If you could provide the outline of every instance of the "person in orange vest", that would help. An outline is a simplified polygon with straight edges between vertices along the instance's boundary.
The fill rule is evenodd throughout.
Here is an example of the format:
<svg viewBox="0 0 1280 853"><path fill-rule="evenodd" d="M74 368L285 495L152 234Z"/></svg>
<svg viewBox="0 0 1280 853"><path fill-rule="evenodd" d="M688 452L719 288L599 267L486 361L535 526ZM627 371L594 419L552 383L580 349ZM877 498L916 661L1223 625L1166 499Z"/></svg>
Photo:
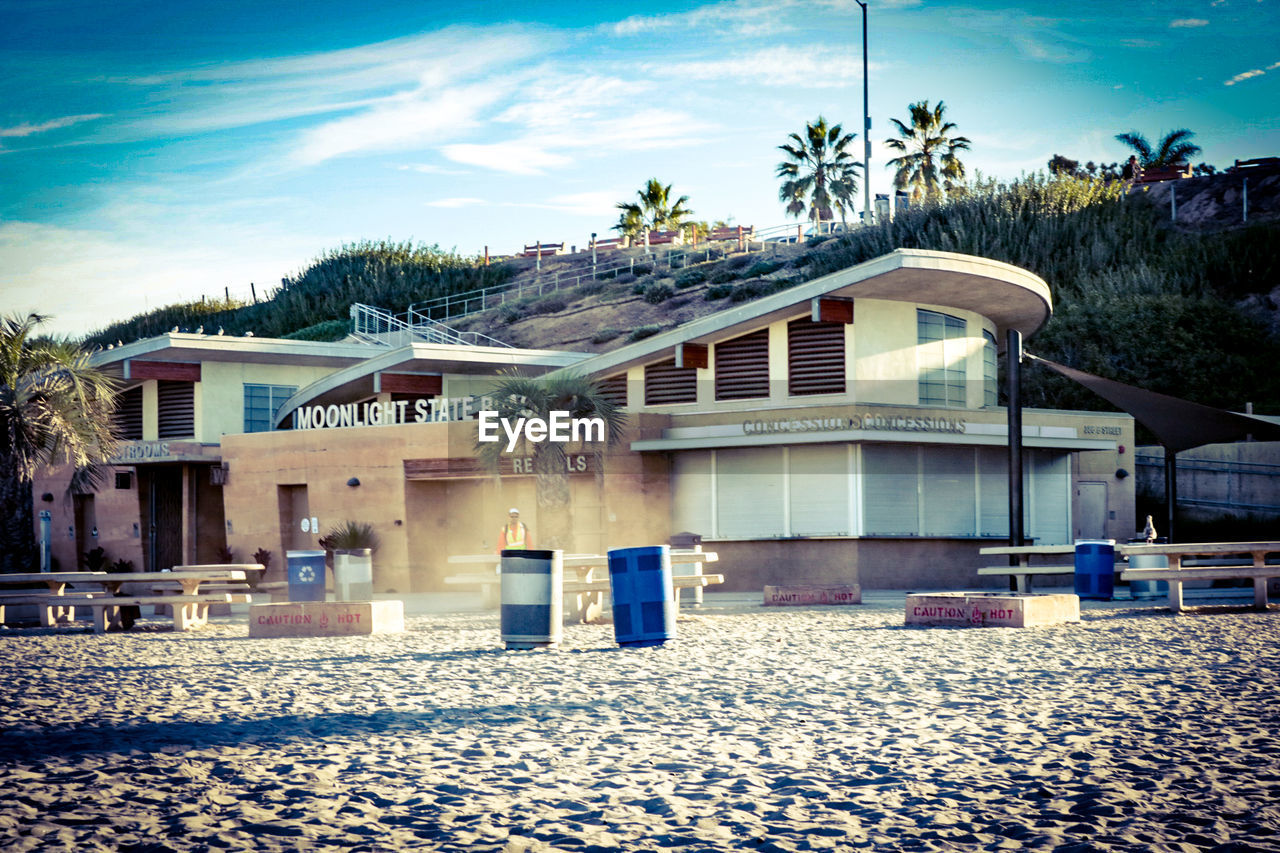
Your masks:
<svg viewBox="0 0 1280 853"><path fill-rule="evenodd" d="M498 539L498 552L507 549L529 549L533 547L531 534L527 526L519 520L519 510L513 507L509 511L508 523L503 526Z"/></svg>

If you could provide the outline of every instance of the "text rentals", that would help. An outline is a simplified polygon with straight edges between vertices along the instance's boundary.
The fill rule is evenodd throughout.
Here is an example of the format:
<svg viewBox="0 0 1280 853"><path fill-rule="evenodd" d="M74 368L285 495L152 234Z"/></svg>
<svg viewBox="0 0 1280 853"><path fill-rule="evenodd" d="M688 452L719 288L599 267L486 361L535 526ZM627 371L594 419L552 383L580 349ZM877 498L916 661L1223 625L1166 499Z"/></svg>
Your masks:
<svg viewBox="0 0 1280 853"><path fill-rule="evenodd" d="M521 417L512 422L495 411L479 411L478 441L482 443L495 443L500 442L499 427L508 440L504 452L513 452L521 437L532 444L547 441L558 443L566 443L584 441L605 441L605 424L603 418L574 418L569 411L552 410L549 419Z"/></svg>

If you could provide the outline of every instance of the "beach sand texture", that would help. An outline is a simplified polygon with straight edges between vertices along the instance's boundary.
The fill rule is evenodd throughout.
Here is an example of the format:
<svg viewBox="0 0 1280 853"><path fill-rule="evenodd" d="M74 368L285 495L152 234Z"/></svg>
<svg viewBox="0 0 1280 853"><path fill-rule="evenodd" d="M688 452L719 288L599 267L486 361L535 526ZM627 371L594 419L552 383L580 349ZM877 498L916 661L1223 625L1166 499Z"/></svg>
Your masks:
<svg viewBox="0 0 1280 853"><path fill-rule="evenodd" d="M1157 606L1085 605L1082 623L1024 630L905 628L900 596L855 607L769 608L733 604L680 615L678 640L660 648L618 650L610 625L569 625L560 651L503 652L495 613L410 614L404 634L346 638L248 639L243 616L186 635L153 627L125 635L43 630L0 630L0 850L399 850L403 849L501 851L854 850L1280 851L1280 709L1276 671L1280 611L1171 615Z"/></svg>

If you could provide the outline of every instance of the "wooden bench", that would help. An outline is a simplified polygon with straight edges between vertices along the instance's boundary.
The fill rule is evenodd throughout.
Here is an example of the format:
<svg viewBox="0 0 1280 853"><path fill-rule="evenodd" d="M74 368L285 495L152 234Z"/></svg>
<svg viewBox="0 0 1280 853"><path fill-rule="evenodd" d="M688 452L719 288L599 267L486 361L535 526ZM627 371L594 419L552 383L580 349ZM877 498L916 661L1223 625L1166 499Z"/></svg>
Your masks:
<svg viewBox="0 0 1280 853"><path fill-rule="evenodd" d="M652 231L648 232L647 246L660 245L666 244L682 245L684 241L682 230L665 230L663 231Z"/></svg>
<svg viewBox="0 0 1280 853"><path fill-rule="evenodd" d="M992 566L979 568L976 573L980 576L1009 576L1014 579L1016 591L1021 594L1031 592L1031 576L1074 574L1074 545L1045 545L1043 546L994 546L980 548L980 554L995 556L1013 556L1018 558L1018 565ZM1057 557L1062 555L1072 555L1072 561L1069 565L1059 564L1040 564L1032 565L1030 561L1032 557Z"/></svg>
<svg viewBox="0 0 1280 853"><path fill-rule="evenodd" d="M1154 169L1144 169L1133 179L1133 183L1137 185L1189 178L1192 176L1192 168L1188 163L1183 165Z"/></svg>
<svg viewBox="0 0 1280 853"><path fill-rule="evenodd" d="M564 243L536 243L533 245L526 245L520 257L530 257L534 258L547 257L565 254Z"/></svg>
<svg viewBox="0 0 1280 853"><path fill-rule="evenodd" d="M1123 546L1124 554L1129 557L1144 555L1161 555L1168 558L1168 568L1130 568L1119 574L1123 581L1165 581L1168 586L1168 601L1170 610L1176 614L1184 609L1183 584L1187 582L1235 579L1247 579L1252 581L1254 595L1253 608L1266 611L1268 605L1267 582L1273 578L1280 578L1280 564L1267 562L1268 556L1280 554L1280 541L1263 542L1211 543L1182 543ZM1235 565L1193 565L1199 557L1204 562L1217 563L1229 555L1249 555Z"/></svg>

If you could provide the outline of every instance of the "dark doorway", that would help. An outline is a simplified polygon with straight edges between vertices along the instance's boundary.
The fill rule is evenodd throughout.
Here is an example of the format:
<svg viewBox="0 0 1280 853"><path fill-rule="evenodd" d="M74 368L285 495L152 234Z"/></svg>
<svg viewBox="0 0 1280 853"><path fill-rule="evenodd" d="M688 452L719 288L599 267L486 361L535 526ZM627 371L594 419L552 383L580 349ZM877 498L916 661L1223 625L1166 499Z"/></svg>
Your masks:
<svg viewBox="0 0 1280 853"><path fill-rule="evenodd" d="M167 569L183 564L183 476L181 466L151 466L147 472L145 515L149 538L146 550L147 570L156 571Z"/></svg>

